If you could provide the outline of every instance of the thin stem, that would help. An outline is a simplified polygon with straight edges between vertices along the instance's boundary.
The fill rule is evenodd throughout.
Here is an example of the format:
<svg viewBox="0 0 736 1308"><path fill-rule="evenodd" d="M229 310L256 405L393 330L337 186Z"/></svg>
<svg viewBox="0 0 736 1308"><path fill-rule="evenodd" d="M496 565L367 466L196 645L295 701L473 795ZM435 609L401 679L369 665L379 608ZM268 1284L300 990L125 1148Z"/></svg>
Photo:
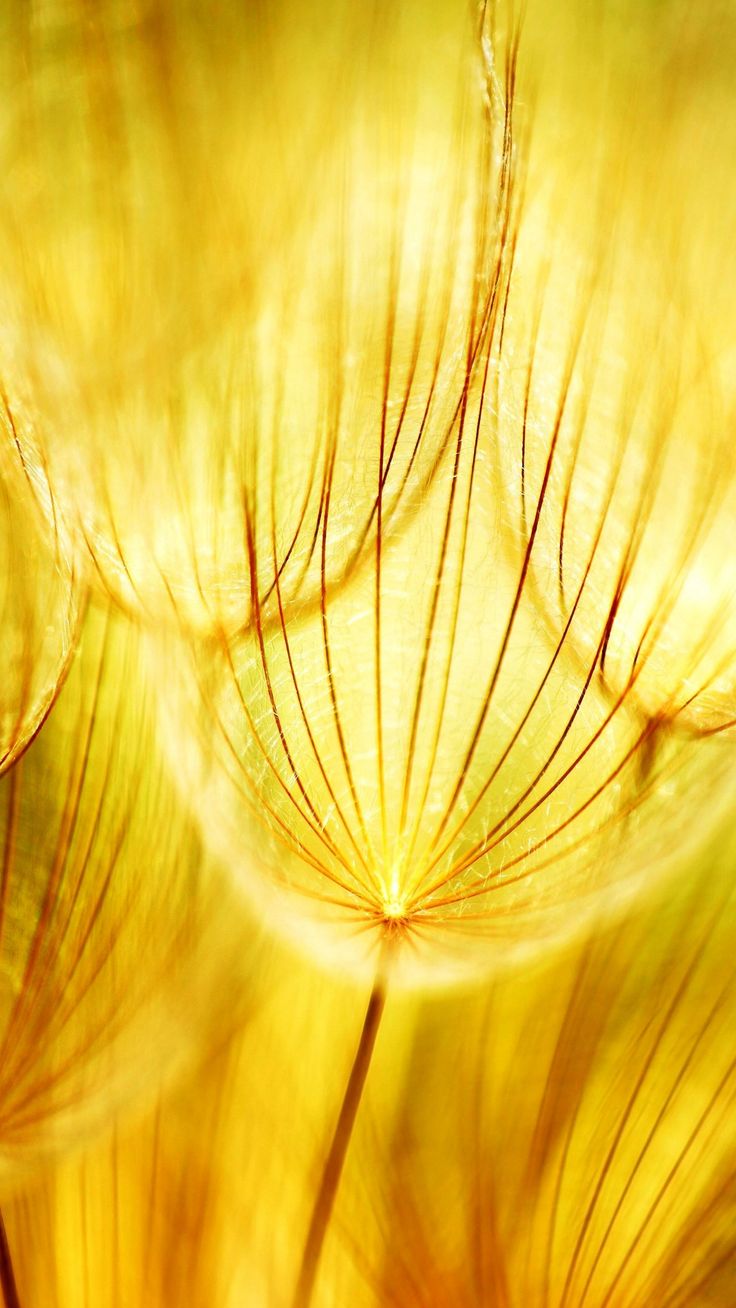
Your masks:
<svg viewBox="0 0 736 1308"><path fill-rule="evenodd" d="M320 1182L304 1247L292 1308L309 1308L311 1301L320 1258L357 1114L362 1097L386 1000L385 971L379 967L367 1007L360 1037Z"/></svg>
<svg viewBox="0 0 736 1308"><path fill-rule="evenodd" d="M20 1303L4 1221L0 1212L0 1287L2 1291L5 1308L20 1308Z"/></svg>

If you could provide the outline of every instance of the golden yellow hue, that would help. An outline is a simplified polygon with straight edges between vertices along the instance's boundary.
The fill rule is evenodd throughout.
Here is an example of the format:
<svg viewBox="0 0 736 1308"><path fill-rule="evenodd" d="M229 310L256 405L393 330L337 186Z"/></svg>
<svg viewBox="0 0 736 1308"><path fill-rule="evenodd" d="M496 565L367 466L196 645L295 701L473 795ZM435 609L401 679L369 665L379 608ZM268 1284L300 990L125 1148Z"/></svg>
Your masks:
<svg viewBox="0 0 736 1308"><path fill-rule="evenodd" d="M7 78L17 89L17 114L8 127L5 162L15 181L3 229L10 275L0 279L11 377L34 397L34 423L24 442L47 469L61 513L93 561L95 583L140 617L158 625L172 616L198 629L247 624L252 601L244 511L256 534L259 601L274 610L274 569L285 599L303 606L318 589L321 573L318 539L329 478L332 542L326 570L329 584L337 584L376 536L375 445L387 408L394 410L387 442L394 444L380 527L405 518L433 476L462 390L465 360L458 354L475 274L473 227L478 190L492 170L478 143L479 97L463 86L458 30L417 61L411 26L396 16L388 68L370 48L370 17L337 6L314 33L291 13L245 15L230 5L210 27L164 5L155 17L121 26L82 5L66 26L63 70L47 67L59 35L52 7L37 20L19 13L5 51ZM313 85L336 76L340 112L327 128ZM384 388L383 359L389 347L398 360ZM347 50L354 61L349 73L339 68Z"/></svg>
<svg viewBox="0 0 736 1308"><path fill-rule="evenodd" d="M6 397L0 398L0 418L2 437L0 464L2 507L0 518L0 557L2 561L2 597L0 601L4 636L4 669L0 697L0 774L17 759L43 721L52 704L71 657L78 632L82 590L70 543L57 523L46 523L35 499L49 504L49 489L42 469L22 459L17 447L18 417L10 412Z"/></svg>
<svg viewBox="0 0 736 1308"><path fill-rule="evenodd" d="M0 1187L7 1188L45 1156L84 1137L128 1099L149 1101L177 1068L185 1067L203 1039L215 1037L233 1021L221 995L222 982L249 970L241 930L232 917L232 897L219 869L204 864L197 839L154 750L151 693L143 678L136 631L115 615L92 610L82 626L78 656L45 727L0 784Z"/></svg>
<svg viewBox="0 0 736 1308"><path fill-rule="evenodd" d="M0 696L0 1303L10 1308L724 1308L736 1301L734 750L736 714L736 256L733 251L736 19L718 0L624 0L509 3L183 0L10 0L0 8L0 545L3 633Z"/></svg>
<svg viewBox="0 0 736 1308"><path fill-rule="evenodd" d="M615 929L485 987L401 996L387 1012L328 1237L314 1303L361 1308L475 1308L476 1304L602 1305L615 1283L610 1302L638 1308L728 1304L733 1288L732 1249L735 1070L730 1036L735 1012L732 909L729 905L733 841L691 883ZM27 1301L62 1308L111 1302L259 1308L290 1302L306 1217L354 1045L357 992L277 954L262 964L269 999L255 1009L234 1040L148 1118L124 1124L96 1148L47 1171L4 1212Z"/></svg>

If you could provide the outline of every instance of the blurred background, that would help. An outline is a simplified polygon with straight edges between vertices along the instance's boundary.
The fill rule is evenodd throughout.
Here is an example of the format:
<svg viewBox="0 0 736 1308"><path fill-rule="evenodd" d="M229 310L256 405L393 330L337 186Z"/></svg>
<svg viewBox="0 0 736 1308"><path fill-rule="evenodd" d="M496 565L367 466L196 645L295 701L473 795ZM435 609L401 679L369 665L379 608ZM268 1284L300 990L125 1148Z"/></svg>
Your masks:
<svg viewBox="0 0 736 1308"><path fill-rule="evenodd" d="M464 965L448 971L433 945L388 996L323 1244L311 1303L323 1308L715 1308L736 1302L734 867L731 725L736 715L734 158L736 11L726 0L562 0L476 9L451 0L364 3L4 0L0 14L1 316L3 663L0 716L0 1282L10 1308L280 1308L289 1306L371 990L358 928L346 935L339 966L297 901L296 927L259 887L286 868L287 896L314 885L296 819L287 862L253 834L275 788L268 769L292 723L273 711L270 685L251 685L253 633L292 631L319 730L328 716L308 649L322 635L327 593L339 620L337 675L355 725L355 788L374 794L374 688L359 694L378 541L392 544L383 631L398 665L416 674L443 496L454 477L447 436L467 387L466 340L487 232L514 231L503 327L488 338L496 389L478 414L490 413L485 500L466 536L459 570L452 730L472 720L479 695L474 641L517 576L532 530L519 497L538 493L554 437L557 396L580 324L591 322L547 515L541 513L511 673L488 735L513 727L538 663L563 639L566 654L531 734L540 756L596 665L600 625L612 614L607 663L593 682L590 737L620 695L627 713L614 747L633 765L589 812L590 843L570 862L562 911L555 879L506 904L479 945L459 936ZM376 522L377 442L403 397L406 416ZM268 741L266 757L241 775L243 702ZM404 684L391 680L386 739L405 747ZM220 808L222 757L200 725L218 717L235 794ZM590 539L607 512L602 561L575 602ZM534 815L542 853L566 815L556 798ZM522 787L532 754L518 754L500 803ZM328 484L332 494L332 551L319 547ZM390 797L401 793L399 748L385 770ZM387 313L400 380L386 382ZM504 153L513 158L513 203L504 211ZM691 768L666 789L681 746ZM582 781L597 786L595 753Z"/></svg>

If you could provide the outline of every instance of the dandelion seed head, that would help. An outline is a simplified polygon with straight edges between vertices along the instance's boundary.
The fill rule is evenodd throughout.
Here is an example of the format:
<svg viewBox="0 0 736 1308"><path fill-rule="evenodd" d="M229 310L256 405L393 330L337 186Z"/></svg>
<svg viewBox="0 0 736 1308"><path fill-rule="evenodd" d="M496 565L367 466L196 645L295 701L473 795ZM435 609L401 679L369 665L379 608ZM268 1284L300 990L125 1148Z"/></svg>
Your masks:
<svg viewBox="0 0 736 1308"><path fill-rule="evenodd" d="M445 285L447 321L440 334L415 297L436 275L426 247L426 192L397 191L371 333L357 352L359 379L374 422L334 430L334 461L325 472L311 546L312 583L294 608L280 568L276 522L264 534L258 495L245 498L244 523L251 586L250 619L235 633L223 622L210 649L184 653L183 690L171 682L162 695L167 737L180 758L180 739L196 724L184 786L209 837L276 928L324 961L370 970L387 931L399 936L406 978L427 983L457 969L476 976L583 930L595 917L615 916L684 860L696 828L686 819L707 789L714 796L713 821L729 801L727 753L704 739L727 725L728 683L734 666L727 623L719 641L717 543L732 517L712 492L723 441L710 425L720 411L687 324L688 287L672 292L647 240L636 242L632 214L624 207L618 232L604 223L621 163L615 151L569 186L539 185L543 148L526 159L515 90L518 52L512 35L493 69L488 94L463 102L469 148L461 178L451 169L445 194L458 184L457 266ZM356 486L371 527L349 569L335 562L351 550ZM369 188L356 160L354 193L364 204ZM725 686L720 716L710 717L714 700ZM419 471L415 454L424 447L431 457ZM638 294L643 268L652 294Z"/></svg>
<svg viewBox="0 0 736 1308"><path fill-rule="evenodd" d="M733 520L729 475L717 494L725 448L723 379L700 341L689 274L670 284L677 242L658 252L632 198L624 130L574 170L549 168L547 125L535 121L516 14L486 6L446 51L418 50L399 17L345 74L340 122L322 121L285 18L283 65L261 70L255 32L244 31L225 61L215 33L193 37L185 20L159 33L173 70L166 109L150 79L148 35L137 23L105 42L98 27L84 42L72 24L69 57L87 93L64 96L54 77L46 98L22 42L47 39L34 28L9 46L10 72L39 120L34 133L21 113L8 140L26 162L2 235L2 252L27 233L1 283L18 389L33 395L34 422L18 427L19 454L49 485L41 516L58 514L94 589L149 629L161 702L162 741L207 840L276 926L322 955L321 928L370 960L395 924L426 977L448 953L481 970L573 930L654 883L681 843L679 819L660 830L672 794L724 793L725 754L704 744L730 724L736 647L719 560ZM253 106L247 131L234 108L252 62ZM325 23L313 66L333 70L333 35ZM293 140L281 141L274 104L295 124ZM53 138L69 168L42 166ZM243 178L264 177L257 204ZM340 21L362 32L361 11Z"/></svg>

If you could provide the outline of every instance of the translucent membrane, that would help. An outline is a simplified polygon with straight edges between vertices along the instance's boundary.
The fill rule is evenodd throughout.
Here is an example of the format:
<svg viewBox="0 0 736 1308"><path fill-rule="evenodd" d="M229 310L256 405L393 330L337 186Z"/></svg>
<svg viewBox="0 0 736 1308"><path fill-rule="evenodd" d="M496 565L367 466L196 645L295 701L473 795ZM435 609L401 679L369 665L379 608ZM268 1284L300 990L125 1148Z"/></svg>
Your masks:
<svg viewBox="0 0 736 1308"><path fill-rule="evenodd" d="M407 979L444 978L453 967L477 970L539 947L541 940L578 930L593 914L614 911L681 863L728 801L729 756L718 741L696 743L645 715L627 689L613 695L598 668L608 629L604 617L591 622L592 653L586 665L564 637L553 643L530 577L528 554L509 549L499 459L502 430L473 394L454 434L453 453L411 529L382 541L369 566L337 595L324 596L321 612L184 653L180 681L171 675L173 656L168 650L159 672L165 737L205 834L239 873L271 923L327 958L332 937L339 958L375 964L375 946L386 935L395 938ZM322 547L331 548L328 520Z"/></svg>
<svg viewBox="0 0 736 1308"><path fill-rule="evenodd" d="M559 56L545 65L545 112L536 116L528 175L528 204L523 214L507 308L507 341L500 365L500 415L504 431L505 511L516 549L525 549L535 524L533 510L544 476L550 478L530 560L531 583L554 640L564 632L583 669L593 656L601 622L610 626L599 666L612 695L626 691L646 716L664 718L681 731L704 734L727 729L736 721L736 571L732 544L736 527L736 467L733 437L736 390L733 345L736 329L731 286L735 269L731 237L736 209L736 188L723 163L736 144L736 125L726 71L734 46L733 22L672 2L655 25L645 7L624 3L601 15L571 5L558 30ZM541 9L524 29L533 47L548 38ZM604 516L603 531L590 566L591 545Z"/></svg>
<svg viewBox="0 0 736 1308"><path fill-rule="evenodd" d="M607 184L602 185L587 228L574 204L554 221L541 203L522 228L508 303L508 351L501 359L499 393L505 512L514 551L530 553L530 583L553 640L562 638L579 659L579 676L597 656L601 676L613 696L627 694L645 715L687 732L710 734L736 723L736 574L731 544L736 526L736 465L733 441L733 382L717 352L718 337L699 328L702 299L688 286L672 249L651 248L644 223L632 223L632 201L619 217L617 241L604 251L597 230L613 202Z"/></svg>
<svg viewBox="0 0 736 1308"><path fill-rule="evenodd" d="M0 293L7 323L6 370L24 379L40 415L32 439L82 549L92 555L92 578L129 609L154 621L175 617L188 628L243 627L252 619L253 593L274 612L274 572L279 576L283 600L296 607L315 602L320 582L319 527L327 511L342 547L326 561L327 582L336 586L369 550L378 530L375 431L384 433L382 526L412 513L445 449L462 391L465 361L454 352L475 277L475 192L494 170L478 138L477 95L468 91L457 29L440 21L418 55L408 16L381 17L382 60L375 62L369 10L335 3L316 31L297 5L265 12L218 11L219 23L156 3L124 23L116 5L42 7L33 20L9 19L5 57L16 108L0 141L14 183L0 227ZM329 94L315 97L315 85L333 87L341 109L336 119Z"/></svg>
<svg viewBox="0 0 736 1308"><path fill-rule="evenodd" d="M540 940L576 930L594 914L613 912L682 861L729 798L727 754L693 741L721 725L731 677L730 646L715 639L729 619L721 602L718 545L732 520L727 507L732 485L703 377L688 354L692 342L676 294L655 278L649 243L632 241L639 210L630 203L599 237L611 192L594 169L577 245L565 242L566 207L559 214L540 184L535 153L526 178L515 132L516 48L512 37L499 67L481 39L481 122L494 188L478 185L469 247L477 270L463 320L447 329L464 377L447 438L416 513L397 525L386 512L388 400L364 446L363 466L374 481L376 528L361 569L338 591L328 581L346 540L327 500L318 524L319 589L313 609L292 610L282 592L276 551L270 557L276 617L254 595L251 630L233 634L221 628L211 646L192 647L189 690L168 679L162 695L165 724L204 830L264 905L270 919L322 953L326 929L356 964L374 959L377 941L392 938L408 977L445 976L443 965L475 968L536 949ZM371 361L377 391L393 361L378 353ZM263 556L252 512L248 519L250 560ZM567 201L574 212L581 199L572 182ZM641 276L652 292L640 303Z"/></svg>
<svg viewBox="0 0 736 1308"><path fill-rule="evenodd" d="M151 703L140 673L132 628L93 611L85 623L82 646L59 700L36 740L0 783L0 1185L7 1188L49 1152L77 1142L129 1099L147 1098L193 1052L204 1033L211 1037L229 1017L221 1005L223 974L247 967L240 924L215 873L203 866L199 845L159 764L152 732Z"/></svg>
<svg viewBox="0 0 736 1308"><path fill-rule="evenodd" d="M6 396L0 394L0 621L2 632L2 677L0 681L0 773L4 772L22 752L49 712L67 669L79 623L81 585L73 561L70 543L54 516L44 469L21 456L17 440L26 429L22 408L12 408Z"/></svg>

